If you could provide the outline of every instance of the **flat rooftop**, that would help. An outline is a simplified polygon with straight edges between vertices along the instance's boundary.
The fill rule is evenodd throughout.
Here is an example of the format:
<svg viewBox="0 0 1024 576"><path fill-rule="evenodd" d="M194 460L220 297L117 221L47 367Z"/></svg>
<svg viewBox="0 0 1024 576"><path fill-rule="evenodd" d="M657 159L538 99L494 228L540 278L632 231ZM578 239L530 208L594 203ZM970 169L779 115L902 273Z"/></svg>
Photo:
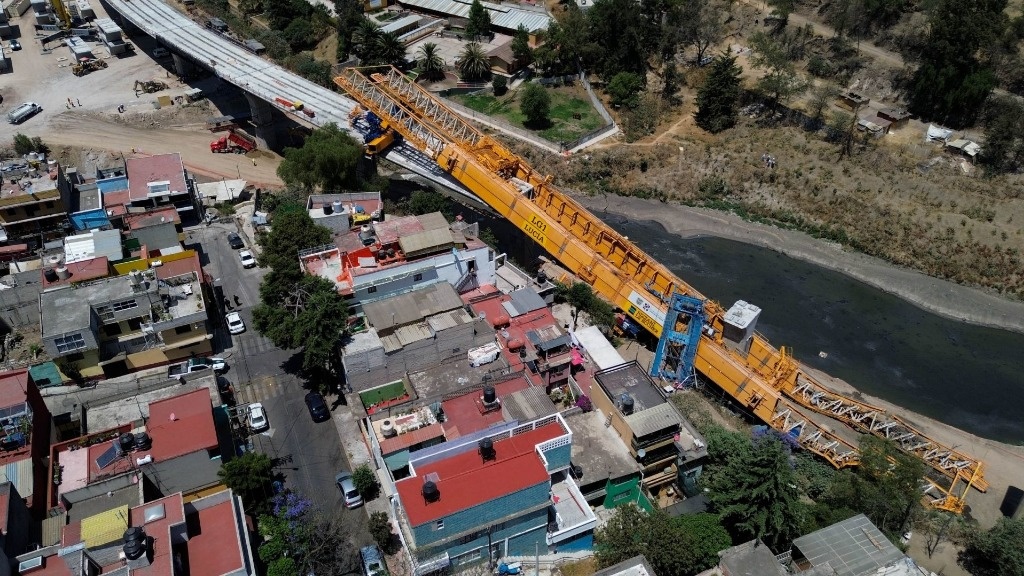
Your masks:
<svg viewBox="0 0 1024 576"><path fill-rule="evenodd" d="M152 449L148 452L152 454L155 460L164 461L193 452L204 450L215 450L219 446L212 411L213 407L209 392L201 389L150 403L150 416L146 428L153 441Z"/></svg>
<svg viewBox="0 0 1024 576"><path fill-rule="evenodd" d="M874 524L863 513L795 539L792 544L814 568L828 563L838 576L862 576L874 573L877 569L900 560L904 556Z"/></svg>
<svg viewBox="0 0 1024 576"><path fill-rule="evenodd" d="M184 174L184 169L180 154L176 153L170 153L144 157L134 157L126 159L126 169L129 186L129 197L132 202L136 201L145 200L152 197L173 194L186 193L187 189ZM150 194L150 183L166 183L166 192Z"/></svg>
<svg viewBox="0 0 1024 576"><path fill-rule="evenodd" d="M247 568L253 568L248 564L251 560L248 543L240 537L245 528L237 524L243 519L236 513L233 494L229 489L192 501L189 506L194 512L186 510L188 523L192 526L197 526L198 530L190 529L187 547L189 564L192 568L191 573L196 574L201 567L202 573L214 575L229 574ZM252 573L250 569L244 573Z"/></svg>
<svg viewBox="0 0 1024 576"><path fill-rule="evenodd" d="M455 361L442 364L420 372L409 374L408 379L420 399L435 399L447 394L455 393L484 383L484 376L488 374L500 374L508 370L508 364L500 357L496 362L473 368L464 354Z"/></svg>
<svg viewBox="0 0 1024 576"><path fill-rule="evenodd" d="M486 429L496 424L506 421L504 409L487 411L482 402L483 389L477 389L442 402L445 418L444 426L446 438L452 439ZM522 375L509 380L486 384L494 387L498 401L504 406L512 394L530 387L529 381Z"/></svg>
<svg viewBox="0 0 1024 576"><path fill-rule="evenodd" d="M184 386L174 380L159 378L150 388L139 391L137 383L130 382L117 389L102 389L91 395L80 394L71 396L70 401L84 406L89 429L87 433L111 429L123 425L151 419L150 408L152 404L158 404L162 400L193 391L205 394L209 406L217 406L221 404L216 384L216 376L211 374L188 380ZM53 403L55 413L62 413L60 407L68 403L59 404L48 396L48 404Z"/></svg>
<svg viewBox="0 0 1024 576"><path fill-rule="evenodd" d="M606 393L612 402L617 403L622 394L627 394L634 400L634 414L655 407L666 402L662 393L639 364L634 361L623 365L596 372L594 378Z"/></svg>
<svg viewBox="0 0 1024 576"><path fill-rule="evenodd" d="M605 425L605 416L598 411L593 410L589 412L580 412L567 417L566 421L573 434L571 459L573 464L581 467L583 471L580 483L585 485L603 479L614 479L640 472L642 468L629 453L628 448L611 428Z"/></svg>

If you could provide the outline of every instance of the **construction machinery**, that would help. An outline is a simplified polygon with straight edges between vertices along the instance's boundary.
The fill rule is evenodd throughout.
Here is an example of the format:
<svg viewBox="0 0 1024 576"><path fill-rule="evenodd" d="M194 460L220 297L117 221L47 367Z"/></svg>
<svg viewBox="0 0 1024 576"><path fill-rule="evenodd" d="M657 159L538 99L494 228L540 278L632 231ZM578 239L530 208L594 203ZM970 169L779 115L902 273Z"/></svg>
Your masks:
<svg viewBox="0 0 1024 576"><path fill-rule="evenodd" d="M364 152L366 156L372 157L384 151L395 142L398 135L388 122L372 112L364 110L358 106L349 114L351 124L355 127L357 120L362 119L366 124L364 139Z"/></svg>
<svg viewBox="0 0 1024 576"><path fill-rule="evenodd" d="M231 152L238 153L246 153L254 150L258 147L256 141L248 136L238 131L232 129L225 135L210 143L210 151L216 153L227 153Z"/></svg>
<svg viewBox="0 0 1024 576"><path fill-rule="evenodd" d="M85 58L83 58L72 66L72 71L75 76L83 76L93 71L107 68L108 64L105 60Z"/></svg>
<svg viewBox="0 0 1024 576"><path fill-rule="evenodd" d="M73 24L73 19L71 14L63 0L51 0L51 4L54 12L59 22L58 25L63 30L69 30Z"/></svg>
<svg viewBox="0 0 1024 576"><path fill-rule="evenodd" d="M637 325L660 338L652 373L673 384L688 380L694 370L715 384L747 412L841 469L860 463L854 434L842 435L808 416L811 411L845 423L855 430L891 440L899 448L922 459L929 468L922 488L931 507L962 513L969 488L987 491L982 462L926 436L904 421L870 405L843 396L822 386L784 349L776 349L754 330L754 307L741 303L729 310L707 298L554 186L551 176L538 173L519 156L487 136L394 67L369 69L347 68L334 81L360 104L357 109L373 113L412 145L425 153L471 192L519 228Z"/></svg>
<svg viewBox="0 0 1024 576"><path fill-rule="evenodd" d="M138 94L139 92L148 94L158 92L162 90L168 89L168 85L166 83L159 81L146 81L136 80L134 86L134 91Z"/></svg>

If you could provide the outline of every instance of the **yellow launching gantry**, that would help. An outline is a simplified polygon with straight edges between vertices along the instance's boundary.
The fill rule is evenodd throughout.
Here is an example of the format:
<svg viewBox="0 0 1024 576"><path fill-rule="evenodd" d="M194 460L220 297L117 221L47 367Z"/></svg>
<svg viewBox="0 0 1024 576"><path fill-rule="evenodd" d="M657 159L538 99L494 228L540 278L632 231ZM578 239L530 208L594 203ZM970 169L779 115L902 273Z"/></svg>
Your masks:
<svg viewBox="0 0 1024 576"><path fill-rule="evenodd" d="M837 394L818 383L784 350L777 350L755 332L747 352L723 339L725 309L708 299L552 185L552 177L535 172L522 158L487 136L394 67L347 69L334 81L364 108L386 121L409 142L434 160L439 167L519 228L583 281L655 336L661 336L673 296L683 295L700 301L704 310L692 366L756 417L784 434L791 435L806 449L825 458L838 469L859 464L859 454L855 445L807 416L812 411L843 422L859 432L892 440L899 448L922 459L930 468L923 489L932 507L959 513L964 510L966 493L973 487L983 492L988 488L980 461L930 439L905 422L880 409Z"/></svg>

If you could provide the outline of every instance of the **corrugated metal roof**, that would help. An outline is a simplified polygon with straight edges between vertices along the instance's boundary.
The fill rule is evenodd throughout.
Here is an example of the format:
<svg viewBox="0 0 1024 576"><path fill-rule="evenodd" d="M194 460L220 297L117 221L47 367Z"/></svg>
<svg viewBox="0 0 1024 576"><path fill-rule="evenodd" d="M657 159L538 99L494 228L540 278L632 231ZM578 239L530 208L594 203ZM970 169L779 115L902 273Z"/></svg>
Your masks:
<svg viewBox="0 0 1024 576"><path fill-rule="evenodd" d="M433 316L427 319L427 323L431 329L437 332L465 324L472 323L475 318L463 309L459 309Z"/></svg>
<svg viewBox="0 0 1024 576"><path fill-rule="evenodd" d="M128 526L129 508L126 504L81 520L81 536L87 547L92 548L120 540Z"/></svg>
<svg viewBox="0 0 1024 576"><path fill-rule="evenodd" d="M625 421L636 437L640 437L655 433L673 426L682 427L682 419L678 412L668 403L662 403L650 408L625 416Z"/></svg>
<svg viewBox="0 0 1024 576"><path fill-rule="evenodd" d="M416 216L416 218L420 223L424 230L449 229L450 226L447 220L440 211Z"/></svg>
<svg viewBox="0 0 1024 576"><path fill-rule="evenodd" d="M603 334L597 326L591 326L574 332L574 336L579 342L600 370L606 369L623 364L626 362Z"/></svg>
<svg viewBox="0 0 1024 576"><path fill-rule="evenodd" d="M40 544L44 547L52 546L61 543L61 538L64 526L67 524L67 513L58 514L60 515L48 517L41 522L41 540Z"/></svg>
<svg viewBox="0 0 1024 576"><path fill-rule="evenodd" d="M8 463L0 469L0 482L4 481L8 481L12 483L21 497L27 499L32 495L34 490L32 458L26 454L26 459Z"/></svg>
<svg viewBox="0 0 1024 576"><path fill-rule="evenodd" d="M792 544L810 562L811 566L819 566L828 562L838 576L860 576L874 573L876 569L900 559L904 556L873 523L865 515L861 514L795 539Z"/></svg>
<svg viewBox="0 0 1024 576"><path fill-rule="evenodd" d="M109 261L117 261L123 258L121 243L121 234L119 230L93 230L87 233L73 236L69 236L64 239L65 263L72 263L91 259L105 255Z"/></svg>
<svg viewBox="0 0 1024 576"><path fill-rule="evenodd" d="M400 340L396 334L391 334L381 338L381 340L385 353L389 353L401 350L403 346Z"/></svg>
<svg viewBox="0 0 1024 576"><path fill-rule="evenodd" d="M387 333L398 327L422 321L426 317L445 312L462 308L463 303L451 285L447 283L437 283L416 291L365 304L363 308L368 323L380 333Z"/></svg>
<svg viewBox="0 0 1024 576"><path fill-rule="evenodd" d="M402 250L408 258L427 253L434 252L449 248L453 246L454 242L451 231L447 228L441 229L432 229L423 231L399 238L399 244Z"/></svg>
<svg viewBox="0 0 1024 576"><path fill-rule="evenodd" d="M547 29L550 23L550 17L545 13L526 10L506 5L483 2L483 6L487 9L493 26L514 32L521 24L530 32ZM401 4L418 8L423 10L446 14L453 17L468 18L471 2L456 0L400 0Z"/></svg>
<svg viewBox="0 0 1024 576"><path fill-rule="evenodd" d="M533 290L529 288L525 288L510 292L510 300L502 304L511 317L519 316L539 309L546 308L546 304L542 298Z"/></svg>
<svg viewBox="0 0 1024 576"><path fill-rule="evenodd" d="M385 25L380 28L381 33L388 33L400 31L409 26L415 25L422 17L418 15L408 15Z"/></svg>
<svg viewBox="0 0 1024 576"><path fill-rule="evenodd" d="M395 335L404 347L412 343L432 338L434 334L426 323L418 323L401 327L396 330Z"/></svg>
<svg viewBox="0 0 1024 576"><path fill-rule="evenodd" d="M502 408L508 421L529 422L556 413L557 409L542 387L531 387L509 394L501 398Z"/></svg>

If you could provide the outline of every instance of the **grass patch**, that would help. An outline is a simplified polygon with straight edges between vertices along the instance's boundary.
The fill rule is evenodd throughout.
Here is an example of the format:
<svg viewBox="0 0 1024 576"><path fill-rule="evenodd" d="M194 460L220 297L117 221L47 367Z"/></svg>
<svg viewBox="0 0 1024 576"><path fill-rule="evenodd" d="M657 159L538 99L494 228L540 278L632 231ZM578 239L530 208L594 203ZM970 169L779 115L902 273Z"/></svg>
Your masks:
<svg viewBox="0 0 1024 576"><path fill-rule="evenodd" d="M485 94L454 95L450 98L473 110L489 116L498 117L517 127L524 128L551 142L573 142L583 135L602 126L604 121L591 104L585 92L579 87L546 88L551 100L550 125L544 129L536 130L524 124L525 118L519 108L518 91L511 92L501 97Z"/></svg>

